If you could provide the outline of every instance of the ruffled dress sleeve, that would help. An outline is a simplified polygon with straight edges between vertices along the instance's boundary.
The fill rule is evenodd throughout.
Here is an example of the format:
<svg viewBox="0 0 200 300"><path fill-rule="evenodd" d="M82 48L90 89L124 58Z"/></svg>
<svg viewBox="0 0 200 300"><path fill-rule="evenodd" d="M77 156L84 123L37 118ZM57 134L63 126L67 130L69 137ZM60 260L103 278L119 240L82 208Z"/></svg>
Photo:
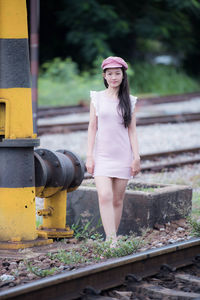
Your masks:
<svg viewBox="0 0 200 300"><path fill-rule="evenodd" d="M98 107L97 96L97 92L95 91L90 91L90 94L91 102L95 108L96 114L97 117L98 115Z"/></svg>
<svg viewBox="0 0 200 300"><path fill-rule="evenodd" d="M131 107L131 113L133 113L136 103L138 98L134 96L130 95Z"/></svg>

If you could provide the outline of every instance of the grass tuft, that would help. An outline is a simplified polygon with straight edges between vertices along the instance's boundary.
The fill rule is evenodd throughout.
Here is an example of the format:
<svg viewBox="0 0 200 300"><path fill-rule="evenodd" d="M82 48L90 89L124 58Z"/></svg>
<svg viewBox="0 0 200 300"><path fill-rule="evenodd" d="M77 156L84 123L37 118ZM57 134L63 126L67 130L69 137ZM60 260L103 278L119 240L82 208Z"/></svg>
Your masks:
<svg viewBox="0 0 200 300"><path fill-rule="evenodd" d="M53 267L55 268L47 269L42 269L32 265L33 264L29 261L28 263L27 261L27 267L28 271L34 274L39 277L43 277L41 278L46 277L51 275L55 275L54 274L57 270L57 268Z"/></svg>

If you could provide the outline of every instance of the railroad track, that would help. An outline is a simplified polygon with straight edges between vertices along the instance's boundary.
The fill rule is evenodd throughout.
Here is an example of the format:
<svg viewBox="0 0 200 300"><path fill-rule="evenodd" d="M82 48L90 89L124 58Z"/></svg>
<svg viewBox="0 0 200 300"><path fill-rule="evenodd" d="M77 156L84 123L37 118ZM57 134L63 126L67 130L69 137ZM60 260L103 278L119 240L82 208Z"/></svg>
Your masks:
<svg viewBox="0 0 200 300"><path fill-rule="evenodd" d="M191 122L192 122L200 120L200 112L196 112L198 113L188 113L169 115L152 116L146 117L137 117L136 122L137 122L137 126L143 126L155 124L160 123L158 124L169 123ZM87 130L89 122L87 121L83 121L81 122L74 122L60 123L56 123L42 124L38 125L38 135L49 134L65 134L71 132Z"/></svg>
<svg viewBox="0 0 200 300"><path fill-rule="evenodd" d="M88 112L89 110L88 102L86 101L81 101L79 105L66 106L52 107L39 107L37 114L38 119L39 118L46 118L53 117L61 115L65 115L69 114L76 113ZM140 97L137 105L141 106L159 104L164 103L177 102L181 102L190 100L192 98L196 98L200 97L200 92L194 92L192 93L181 94L175 95L162 96L146 97Z"/></svg>
<svg viewBox="0 0 200 300"><path fill-rule="evenodd" d="M157 162L152 164L141 166L141 171L143 172L147 171L154 172L159 172L163 170L164 169L176 168L181 166L194 164L196 163L200 163L200 157L196 158L189 158L181 160L176 158L177 157L181 156L183 154L189 156L190 156L196 153L200 155L200 147L197 147L193 148L187 148L178 150L155 153L143 155L141 155L141 161L145 161L146 160L151 162L152 161L159 161ZM165 157L172 157L172 161L163 163L161 159Z"/></svg>
<svg viewBox="0 0 200 300"><path fill-rule="evenodd" d="M160 267L167 264L176 269L191 265L195 263L199 264L200 250L200 238L196 238L188 241L181 242L156 249L154 249L120 258L114 259L101 263L85 267L81 269L64 272L58 275L53 276L20 286L9 289L0 293L0 299L30 300L43 299L41 300L86 299L98 299L97 295L93 297L86 294L87 290L91 295L91 291L99 290L99 297L103 297L100 291L103 291L125 285L126 287L126 291L134 291L140 284L140 296L144 298L137 298L140 299L149 299L142 296L141 291L142 289L145 297L146 291L150 289L155 293L161 290L158 286L152 283L150 286L145 286L146 283L142 284L138 282L137 278L142 278L144 280L150 276L154 276L160 272ZM181 292L181 296L174 298L170 298L175 292L171 289L165 292L165 296L170 295L170 297L162 298L162 295L158 298L158 295L150 299L199 299L197 296L200 297L200 292L196 293L195 292L196 298L191 294L194 298L188 296L188 292ZM91 288L85 288L89 286Z"/></svg>

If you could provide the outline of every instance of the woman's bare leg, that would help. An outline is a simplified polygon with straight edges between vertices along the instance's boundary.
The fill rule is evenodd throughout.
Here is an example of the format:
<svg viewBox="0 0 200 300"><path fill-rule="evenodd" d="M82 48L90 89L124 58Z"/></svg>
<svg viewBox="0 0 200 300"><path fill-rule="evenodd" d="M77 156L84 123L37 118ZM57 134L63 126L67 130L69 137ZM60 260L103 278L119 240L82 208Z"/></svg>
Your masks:
<svg viewBox="0 0 200 300"><path fill-rule="evenodd" d="M115 220L115 226L116 232L117 232L120 222L122 214L123 206L123 202L125 191L128 181L127 179L113 178L113 186L112 184L113 190L113 204Z"/></svg>
<svg viewBox="0 0 200 300"><path fill-rule="evenodd" d="M99 202L99 207L102 221L104 229L106 235L106 239L107 239L111 238L116 239L116 233L115 216L113 206L113 197L112 182L112 178L107 177L103 176L96 176L95 178L95 182L98 194Z"/></svg>

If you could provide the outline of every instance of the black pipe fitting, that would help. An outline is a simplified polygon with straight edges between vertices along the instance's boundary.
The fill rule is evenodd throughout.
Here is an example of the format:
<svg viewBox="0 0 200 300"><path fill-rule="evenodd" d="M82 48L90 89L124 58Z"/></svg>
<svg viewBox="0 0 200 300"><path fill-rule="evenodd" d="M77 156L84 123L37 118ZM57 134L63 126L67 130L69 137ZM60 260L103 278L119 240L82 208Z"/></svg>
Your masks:
<svg viewBox="0 0 200 300"><path fill-rule="evenodd" d="M38 149L34 151L35 163L35 171L36 191L36 195L42 197L49 197L53 195L57 192L63 190L71 191L76 189L81 183L84 177L85 167L83 161L75 154L71 152L66 150L62 150L52 151L45 149Z"/></svg>

